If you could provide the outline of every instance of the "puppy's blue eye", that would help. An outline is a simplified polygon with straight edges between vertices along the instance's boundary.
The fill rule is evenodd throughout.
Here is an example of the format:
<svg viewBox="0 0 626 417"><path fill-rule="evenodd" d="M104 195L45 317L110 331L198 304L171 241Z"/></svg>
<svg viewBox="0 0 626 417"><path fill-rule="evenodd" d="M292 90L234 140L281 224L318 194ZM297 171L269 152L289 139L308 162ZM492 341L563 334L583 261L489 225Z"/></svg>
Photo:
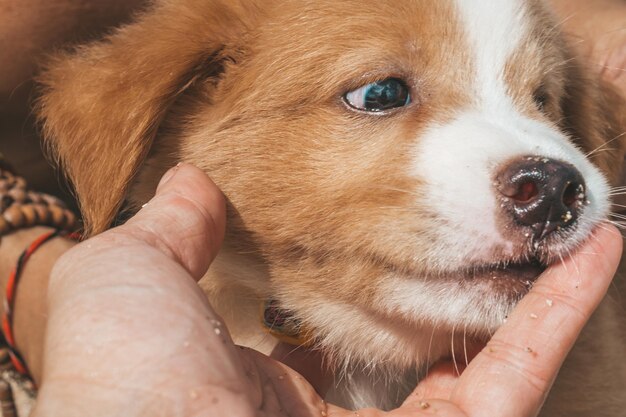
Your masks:
<svg viewBox="0 0 626 417"><path fill-rule="evenodd" d="M347 93L343 98L349 106L359 110L371 112L380 112L408 105L411 101L409 90L407 86L402 80L395 78L389 78L378 82L372 83L360 88Z"/></svg>

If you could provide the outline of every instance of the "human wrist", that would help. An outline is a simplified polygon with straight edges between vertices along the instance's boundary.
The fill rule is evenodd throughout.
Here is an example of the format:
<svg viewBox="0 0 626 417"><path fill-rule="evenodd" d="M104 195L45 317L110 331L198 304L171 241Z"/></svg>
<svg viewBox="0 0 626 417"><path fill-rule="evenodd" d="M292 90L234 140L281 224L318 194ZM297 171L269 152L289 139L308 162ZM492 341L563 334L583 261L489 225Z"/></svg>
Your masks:
<svg viewBox="0 0 626 417"><path fill-rule="evenodd" d="M42 362L43 341L47 315L46 306L46 299L49 275L53 265L60 256L76 243L60 237L47 242L33 254L20 275L19 283L16 288L12 324L16 347L23 357L27 364L32 377L38 382L40 381ZM0 293L5 296L8 278L23 251L34 241L41 236L54 230L48 227L34 227L15 231L2 237L0 243ZM0 312L4 315L4 304L0 308Z"/></svg>

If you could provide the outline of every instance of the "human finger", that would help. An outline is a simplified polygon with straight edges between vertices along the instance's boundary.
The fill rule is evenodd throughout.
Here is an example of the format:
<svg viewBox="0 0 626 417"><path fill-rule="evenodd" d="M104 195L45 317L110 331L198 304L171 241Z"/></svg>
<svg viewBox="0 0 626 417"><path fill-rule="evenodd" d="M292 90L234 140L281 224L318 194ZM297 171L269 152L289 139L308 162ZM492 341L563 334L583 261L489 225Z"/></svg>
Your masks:
<svg viewBox="0 0 626 417"><path fill-rule="evenodd" d="M542 275L528 295L522 299L507 321L496 333L483 351L470 363L450 398L470 416L534 416L542 405L561 365L583 327L604 296L618 265L622 250L622 239L617 229L609 225L601 225L589 241L574 255L550 268Z"/></svg>
<svg viewBox="0 0 626 417"><path fill-rule="evenodd" d="M130 220L123 226L108 232L111 239L117 239L116 235L122 233L125 240L129 235L157 248L183 266L197 280L202 277L219 250L225 229L225 201L221 192L203 171L188 164L181 164L167 171L157 188L156 195Z"/></svg>

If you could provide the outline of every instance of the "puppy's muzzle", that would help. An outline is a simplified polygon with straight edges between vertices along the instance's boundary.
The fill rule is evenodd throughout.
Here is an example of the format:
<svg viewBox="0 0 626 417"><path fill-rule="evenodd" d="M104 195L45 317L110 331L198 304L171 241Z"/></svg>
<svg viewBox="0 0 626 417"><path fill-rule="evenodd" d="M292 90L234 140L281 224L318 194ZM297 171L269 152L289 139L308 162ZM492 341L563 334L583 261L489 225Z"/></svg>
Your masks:
<svg viewBox="0 0 626 417"><path fill-rule="evenodd" d="M581 213L586 201L586 188L584 179L579 171L570 164L549 158L530 156L508 162L500 171L496 178L496 188L503 201L502 207L517 224L531 229L535 241L543 239L555 231L573 227Z"/></svg>

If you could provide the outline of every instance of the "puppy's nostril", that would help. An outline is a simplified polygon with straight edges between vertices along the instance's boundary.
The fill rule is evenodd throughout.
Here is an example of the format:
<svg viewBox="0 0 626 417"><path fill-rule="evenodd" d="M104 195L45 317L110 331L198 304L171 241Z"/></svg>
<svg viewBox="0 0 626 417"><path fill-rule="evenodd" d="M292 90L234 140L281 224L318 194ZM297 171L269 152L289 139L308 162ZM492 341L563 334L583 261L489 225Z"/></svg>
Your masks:
<svg viewBox="0 0 626 417"><path fill-rule="evenodd" d="M514 200L521 203L528 203L539 194L538 187L536 183L532 181L528 181L523 183L520 185L517 193L511 197Z"/></svg>
<svg viewBox="0 0 626 417"><path fill-rule="evenodd" d="M566 207L570 208L575 207L576 209L578 205L583 203L586 197L584 185L577 182L571 182L566 188L563 195L563 202Z"/></svg>
<svg viewBox="0 0 626 417"><path fill-rule="evenodd" d="M503 197L502 206L506 214L521 226L532 228L535 239L542 239L554 231L570 227L575 223L579 216L586 200L586 191L583 177L575 167L567 163L548 158L531 156L513 160L506 164L496 177L496 189Z"/></svg>

